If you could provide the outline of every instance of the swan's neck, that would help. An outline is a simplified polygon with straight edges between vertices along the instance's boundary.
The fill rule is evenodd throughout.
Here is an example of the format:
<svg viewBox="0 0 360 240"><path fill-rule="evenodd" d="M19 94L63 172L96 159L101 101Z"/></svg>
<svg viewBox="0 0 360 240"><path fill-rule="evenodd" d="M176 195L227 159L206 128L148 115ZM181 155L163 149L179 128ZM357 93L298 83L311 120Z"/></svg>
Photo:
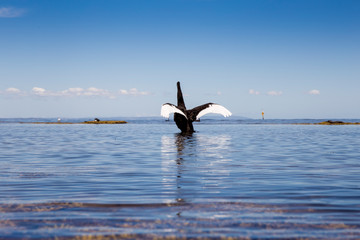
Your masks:
<svg viewBox="0 0 360 240"><path fill-rule="evenodd" d="M180 82L177 82L177 103L178 107L182 107L182 108L186 109L186 108L183 97L180 85Z"/></svg>

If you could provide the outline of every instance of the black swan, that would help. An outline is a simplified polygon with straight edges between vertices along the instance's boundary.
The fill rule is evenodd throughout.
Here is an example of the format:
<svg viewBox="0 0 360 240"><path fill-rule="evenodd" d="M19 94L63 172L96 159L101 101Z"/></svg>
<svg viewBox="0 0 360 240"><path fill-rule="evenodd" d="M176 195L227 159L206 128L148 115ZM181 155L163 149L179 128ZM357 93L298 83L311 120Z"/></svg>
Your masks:
<svg viewBox="0 0 360 240"><path fill-rule="evenodd" d="M181 131L181 132L186 134L190 134L194 132L194 130L192 122L198 120L206 114L211 113L215 113L223 115L224 117L228 117L232 115L232 113L224 107L218 104L212 103L208 103L194 108L189 110L186 109L181 89L180 82L177 82L177 106L170 103L166 103L162 105L161 112L161 116L166 117L164 118L169 118L170 114L174 112L174 120L177 126Z"/></svg>

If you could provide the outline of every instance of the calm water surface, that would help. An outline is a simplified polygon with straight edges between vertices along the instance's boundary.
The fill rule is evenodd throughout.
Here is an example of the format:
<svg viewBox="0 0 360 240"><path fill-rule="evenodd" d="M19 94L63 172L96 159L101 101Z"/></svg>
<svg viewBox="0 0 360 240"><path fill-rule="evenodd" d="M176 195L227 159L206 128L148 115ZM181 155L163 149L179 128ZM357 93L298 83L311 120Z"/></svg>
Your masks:
<svg viewBox="0 0 360 240"><path fill-rule="evenodd" d="M331 126L272 124L241 124L234 122L196 123L195 128L198 132L186 137L177 134L178 130L173 122L154 121L139 122L122 125L60 125L0 123L0 239L54 239L110 237L144 239L174 237L197 238L246 237L258 239L289 238L360 239L360 126Z"/></svg>

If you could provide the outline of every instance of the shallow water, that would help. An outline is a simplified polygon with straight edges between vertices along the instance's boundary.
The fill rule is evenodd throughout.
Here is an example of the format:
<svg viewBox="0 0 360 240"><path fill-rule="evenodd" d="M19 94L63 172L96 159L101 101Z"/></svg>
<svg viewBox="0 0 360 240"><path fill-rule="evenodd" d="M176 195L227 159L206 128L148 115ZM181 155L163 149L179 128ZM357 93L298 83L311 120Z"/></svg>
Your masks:
<svg viewBox="0 0 360 240"><path fill-rule="evenodd" d="M49 125L4 123L0 124L0 239L37 239L83 237L155 238L162 237L208 238L233 237L267 238L323 238L360 239L360 126L331 126L243 123L235 121L200 122L193 125L198 132L186 137L177 134L178 130L173 122L155 121L133 121L124 125Z"/></svg>

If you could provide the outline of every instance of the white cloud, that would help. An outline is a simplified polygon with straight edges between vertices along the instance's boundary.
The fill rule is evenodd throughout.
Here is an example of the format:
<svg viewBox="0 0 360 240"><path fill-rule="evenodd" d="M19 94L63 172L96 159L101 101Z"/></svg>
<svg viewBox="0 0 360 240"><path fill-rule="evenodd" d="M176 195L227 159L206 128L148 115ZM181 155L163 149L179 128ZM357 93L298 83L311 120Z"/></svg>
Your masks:
<svg viewBox="0 0 360 240"><path fill-rule="evenodd" d="M32 88L32 92L34 95L41 96L49 96L52 94L43 88L38 87L34 87Z"/></svg>
<svg viewBox="0 0 360 240"><path fill-rule="evenodd" d="M249 92L249 94L254 95L259 95L260 93L260 92L253 89L250 89Z"/></svg>
<svg viewBox="0 0 360 240"><path fill-rule="evenodd" d="M269 91L268 90L267 95L272 96L278 96L282 95L282 91ZM253 89L249 89L248 93L251 95L259 95L262 94L258 91Z"/></svg>
<svg viewBox="0 0 360 240"><path fill-rule="evenodd" d="M44 96L63 97L67 97L88 96L88 97L95 96L99 96L112 98L115 96L109 91L104 89L100 89L93 87L87 88L89 89L77 88L69 88L65 90L55 92L44 89L45 88L34 87L32 90L32 94L39 96Z"/></svg>
<svg viewBox="0 0 360 240"><path fill-rule="evenodd" d="M266 93L270 96L278 96L282 95L282 91L270 91Z"/></svg>
<svg viewBox="0 0 360 240"><path fill-rule="evenodd" d="M15 97L24 96L26 95L26 92L24 92L19 89L13 87L9 87L11 88L8 88L4 91L0 91L0 95Z"/></svg>
<svg viewBox="0 0 360 240"><path fill-rule="evenodd" d="M308 91L308 94L313 95L319 95L320 93L320 91L315 89Z"/></svg>
<svg viewBox="0 0 360 240"><path fill-rule="evenodd" d="M104 89L100 89L92 87L90 88L89 88L84 92L84 96L101 96L110 97L112 95L110 91Z"/></svg>
<svg viewBox="0 0 360 240"><path fill-rule="evenodd" d="M5 92L11 94L20 94L21 92L19 89L15 88L11 88L13 87L6 89Z"/></svg>
<svg viewBox="0 0 360 240"><path fill-rule="evenodd" d="M16 88L11 87L4 91L0 91L0 94L4 95L21 96L27 96L50 97L103 97L113 99L121 95L135 96L139 96L150 95L150 93L145 91L140 91L135 88L128 90L111 91L109 90L92 87L86 89L77 87L75 88L69 88L65 90L59 91L52 91L39 87L33 87L30 92L22 91Z"/></svg>
<svg viewBox="0 0 360 240"><path fill-rule="evenodd" d="M12 7L1 7L0 10L0 18L14 18L23 16L26 11L23 9L16 8Z"/></svg>
<svg viewBox="0 0 360 240"><path fill-rule="evenodd" d="M129 90L125 90L121 89L118 93L121 95L127 95L138 96L143 95L147 95L151 94L149 92L141 91L140 91L135 88L133 88Z"/></svg>
<svg viewBox="0 0 360 240"><path fill-rule="evenodd" d="M113 97L113 94L109 91L104 89L100 89L93 87L91 87L87 89L79 88L70 88L65 90L58 93L59 96L96 96L111 97L109 98Z"/></svg>
<svg viewBox="0 0 360 240"><path fill-rule="evenodd" d="M61 92L61 95L66 96L81 96L82 92L83 94L84 89L82 88L70 88Z"/></svg>
<svg viewBox="0 0 360 240"><path fill-rule="evenodd" d="M119 94L124 95L128 95L129 94L127 90L119 90Z"/></svg>

